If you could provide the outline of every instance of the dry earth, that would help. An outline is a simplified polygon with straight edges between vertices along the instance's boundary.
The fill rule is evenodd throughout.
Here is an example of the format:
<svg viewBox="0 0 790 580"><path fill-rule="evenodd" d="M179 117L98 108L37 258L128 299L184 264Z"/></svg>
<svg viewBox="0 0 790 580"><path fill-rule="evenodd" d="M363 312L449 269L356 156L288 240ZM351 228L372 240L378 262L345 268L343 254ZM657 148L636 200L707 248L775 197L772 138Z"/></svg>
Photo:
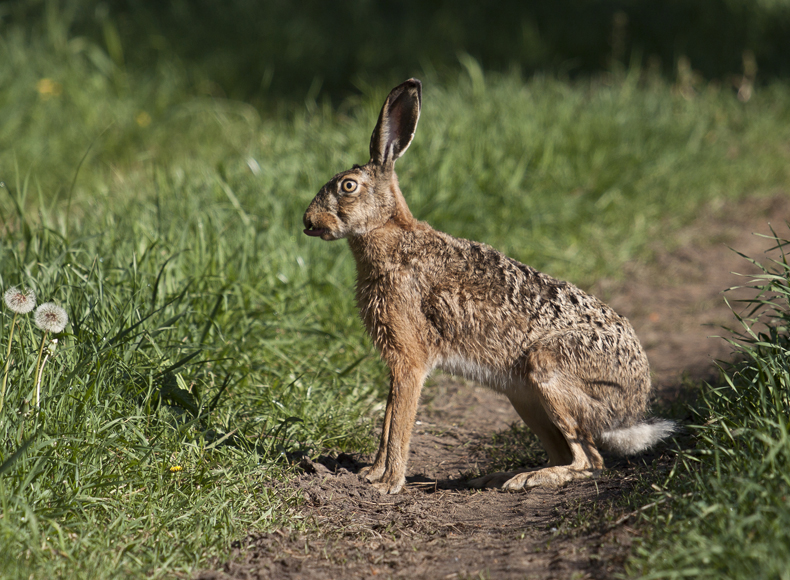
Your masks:
<svg viewBox="0 0 790 580"><path fill-rule="evenodd" d="M607 578L622 570L632 542L643 524L622 499L639 488L645 469L668 469L673 457L666 446L633 460L605 457L608 468L597 480L576 482L558 489L538 489L515 493L465 488L466 475L521 465L539 465L546 460L534 438L520 426L520 420L506 399L476 385L441 376L426 388L415 429L405 490L398 496L382 496L355 476L360 467L372 461L369 456L320 457L317 461L302 460L302 474L289 483L300 490L305 500L299 508L302 516L315 523L315 533L296 533L286 530L245 538L227 561L199 574L199 580L374 578ZM653 263L629 265L626 283L603 281L593 290L631 320L645 346L652 366L659 407L677 398L683 384L716 378L714 359L727 359L730 349L722 339L709 338L734 319L721 298L723 289L749 281L730 272L752 273L753 268L727 246L759 259L772 244L751 232L769 233L768 222L787 235L785 221L790 214L788 195L707 209L691 227L682 232L674 252L658 252Z"/></svg>

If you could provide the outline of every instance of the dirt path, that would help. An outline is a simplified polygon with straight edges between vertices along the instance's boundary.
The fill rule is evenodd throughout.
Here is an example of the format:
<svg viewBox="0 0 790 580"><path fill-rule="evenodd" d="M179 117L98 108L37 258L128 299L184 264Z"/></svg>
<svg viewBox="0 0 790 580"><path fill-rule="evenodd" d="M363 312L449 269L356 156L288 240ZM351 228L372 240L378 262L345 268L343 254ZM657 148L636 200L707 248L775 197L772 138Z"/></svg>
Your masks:
<svg viewBox="0 0 790 580"><path fill-rule="evenodd" d="M526 431L507 400L475 385L440 375L425 391L414 433L406 488L400 495L383 497L354 475L371 457L325 457L301 463L304 473L293 482L306 498L300 512L315 522L320 533L301 535L285 531L245 539L231 561L199 575L200 580L218 579L441 578L608 578L622 567L637 530L629 527L628 509L620 499L635 486L646 465L669 465L669 455L662 448L631 461L605 457L608 468L597 481L576 482L559 489L538 489L516 493L469 490L462 484L468 475L522 465L538 466L546 459L535 438ZM771 245L750 232L768 233L768 221L785 234L784 220L790 215L790 200L785 196L706 211L694 227L684 231L678 251L659 254L654 264L631 266L627 283L601 283L593 290L632 322L648 352L660 400L675 397L684 378L707 379L715 376L712 359L727 357L729 349L722 339L707 339L733 320L720 295L723 289L744 282L730 271L749 272L748 263L728 249L726 244L757 258Z"/></svg>

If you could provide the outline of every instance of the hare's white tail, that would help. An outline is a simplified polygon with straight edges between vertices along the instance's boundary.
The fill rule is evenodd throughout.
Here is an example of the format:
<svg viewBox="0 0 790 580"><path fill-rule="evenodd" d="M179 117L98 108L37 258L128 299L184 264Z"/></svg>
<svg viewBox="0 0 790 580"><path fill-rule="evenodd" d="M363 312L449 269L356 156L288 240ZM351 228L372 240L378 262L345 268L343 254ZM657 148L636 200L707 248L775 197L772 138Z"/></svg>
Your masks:
<svg viewBox="0 0 790 580"><path fill-rule="evenodd" d="M660 441L675 432L677 428L676 424L672 421L660 419L654 419L628 427L602 432L598 438L601 446L607 450L622 455L634 455L648 449Z"/></svg>

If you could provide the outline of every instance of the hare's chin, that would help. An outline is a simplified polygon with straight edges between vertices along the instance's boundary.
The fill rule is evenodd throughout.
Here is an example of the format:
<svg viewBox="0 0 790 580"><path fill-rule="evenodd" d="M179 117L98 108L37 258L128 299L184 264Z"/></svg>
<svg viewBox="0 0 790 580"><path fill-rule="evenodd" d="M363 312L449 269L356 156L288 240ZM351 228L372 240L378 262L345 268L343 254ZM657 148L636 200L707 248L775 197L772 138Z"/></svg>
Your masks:
<svg viewBox="0 0 790 580"><path fill-rule="evenodd" d="M325 228L313 228L311 229L304 229L304 233L309 236L315 237L319 237L324 235L330 231Z"/></svg>

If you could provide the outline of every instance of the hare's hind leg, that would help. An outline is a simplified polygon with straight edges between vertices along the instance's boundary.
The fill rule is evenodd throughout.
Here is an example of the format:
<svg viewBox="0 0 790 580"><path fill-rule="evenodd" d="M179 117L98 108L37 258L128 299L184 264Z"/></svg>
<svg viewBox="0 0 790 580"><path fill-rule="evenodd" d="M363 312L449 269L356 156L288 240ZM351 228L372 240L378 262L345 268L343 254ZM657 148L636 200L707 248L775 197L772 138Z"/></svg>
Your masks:
<svg viewBox="0 0 790 580"><path fill-rule="evenodd" d="M489 487L494 486L507 490L517 490L527 487L534 487L547 485L554 486L561 485L576 479L582 479L592 477L605 466L603 460L594 444L592 436L583 429L566 409L554 407L549 414L553 415L554 432L547 437L536 431L549 455L549 463L548 467L511 474L511 477L499 479L497 485L492 482L485 485ZM556 452L564 446L564 452Z"/></svg>
<svg viewBox="0 0 790 580"><path fill-rule="evenodd" d="M543 365L530 365L533 370L525 383L517 386L507 395L520 416L541 441L549 457L549 467L491 474L470 481L469 485L476 488L495 487L510 490L547 485L556 486L577 479L589 478L604 467L603 460L595 446L592 436L577 419L578 409L573 408L573 400L584 396L573 377L565 376L550 364L546 365L546 357L541 357Z"/></svg>
<svg viewBox="0 0 790 580"><path fill-rule="evenodd" d="M522 418L539 438L549 456L549 466L544 468L529 469L512 472L500 472L486 475L468 482L472 488L499 488L511 490L547 485L555 486L564 484L572 480L592 477L597 471L603 468L603 460L595 447L591 436L584 434L573 421L559 420L555 423L551 421L547 412L541 407L523 404L523 400L511 396L511 401Z"/></svg>

